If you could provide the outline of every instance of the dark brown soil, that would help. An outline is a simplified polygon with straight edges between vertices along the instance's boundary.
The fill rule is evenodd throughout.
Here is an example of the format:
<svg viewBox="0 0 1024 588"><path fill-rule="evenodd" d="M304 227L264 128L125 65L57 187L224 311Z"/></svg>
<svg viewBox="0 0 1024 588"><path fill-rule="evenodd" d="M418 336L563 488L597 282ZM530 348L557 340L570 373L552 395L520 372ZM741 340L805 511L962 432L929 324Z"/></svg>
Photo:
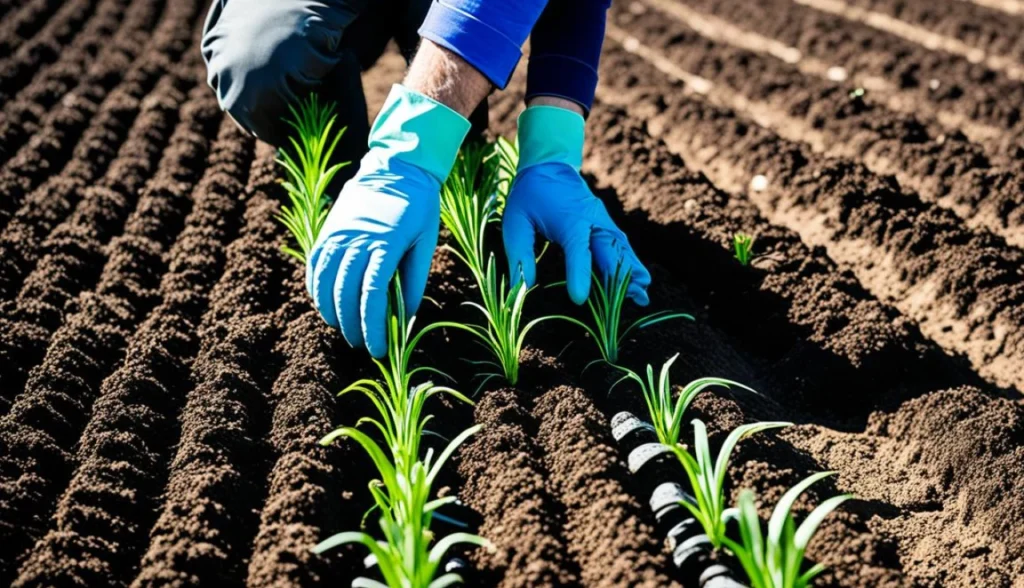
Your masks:
<svg viewBox="0 0 1024 588"><path fill-rule="evenodd" d="M685 6L848 69L852 80L874 75L929 106L916 113L898 109L882 95L849 96L856 84L811 76L807 68L690 28L656 0L614 4L597 102L590 116L583 173L653 271L652 308L676 308L696 316L635 333L621 359L636 370L678 354L674 382L712 375L737 379L759 391L712 390L696 398L691 415L707 422L714 444L740 422L789 419L795 426L742 441L726 485L731 496L753 487L764 515L789 486L815 471L837 471L798 503L798 512L839 491L857 495L822 525L808 556L829 566L819 585L869 587L1021 586L1024 544L1016 530L1024 516L1024 276L1020 86L1008 73L794 1L680 0ZM278 250L285 233L275 218L283 199L272 147L254 143L219 113L196 47L206 4L197 0L0 0L0 535L0 583L18 586L345 586L362 571L364 550L352 547L315 557L309 547L334 532L357 529L371 501L366 487L374 468L351 442L319 447L322 435L367 413L366 402L334 393L376 369L320 320L309 304L302 269ZM477 586L679 586L669 552L607 426L616 411L645 412L638 393L602 366L580 371L594 356L593 343L565 323L547 322L530 334L518 386L483 385L474 408L431 399L432 429L447 438L474 422L484 427L458 451L441 481L478 513L497 550L467 552ZM845 0L1006 59L1024 60L1017 17L965 2ZM442 249L437 256L420 321L474 318L460 303L477 295L460 263ZM478 387L470 361L484 357L460 332L442 332L427 338L415 360L448 371L467 394ZM507 90L491 97L491 132L511 136L524 95L523 67ZM364 77L371 117L405 66L391 49ZM531 293L526 314L580 313L557 287ZM744 268L732 258L731 238L740 231L757 235L754 263ZM933 115L941 109L996 131L981 138ZM562 279L560 252L552 251L539 264L542 282ZM694 75L708 80L708 88L684 84Z"/></svg>

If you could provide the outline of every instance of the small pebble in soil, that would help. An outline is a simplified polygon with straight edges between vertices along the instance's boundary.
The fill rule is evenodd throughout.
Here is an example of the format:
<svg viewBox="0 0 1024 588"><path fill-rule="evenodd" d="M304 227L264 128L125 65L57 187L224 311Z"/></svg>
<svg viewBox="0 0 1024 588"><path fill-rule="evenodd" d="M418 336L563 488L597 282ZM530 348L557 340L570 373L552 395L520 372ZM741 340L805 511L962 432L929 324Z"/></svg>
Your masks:
<svg viewBox="0 0 1024 588"><path fill-rule="evenodd" d="M838 66L832 66L827 71L827 75L828 79L834 82L841 82L845 81L848 77L848 72L844 67Z"/></svg>
<svg viewBox="0 0 1024 588"><path fill-rule="evenodd" d="M935 91L940 87L941 83L938 79L933 79L929 80L928 86L930 90Z"/></svg>
<svg viewBox="0 0 1024 588"><path fill-rule="evenodd" d="M631 36L624 40L623 44L623 48L627 51L632 53L637 51L640 45L639 39Z"/></svg>
<svg viewBox="0 0 1024 588"><path fill-rule="evenodd" d="M769 183L768 179L765 175L759 174L753 177L750 182L750 189L756 192L761 192L767 189Z"/></svg>

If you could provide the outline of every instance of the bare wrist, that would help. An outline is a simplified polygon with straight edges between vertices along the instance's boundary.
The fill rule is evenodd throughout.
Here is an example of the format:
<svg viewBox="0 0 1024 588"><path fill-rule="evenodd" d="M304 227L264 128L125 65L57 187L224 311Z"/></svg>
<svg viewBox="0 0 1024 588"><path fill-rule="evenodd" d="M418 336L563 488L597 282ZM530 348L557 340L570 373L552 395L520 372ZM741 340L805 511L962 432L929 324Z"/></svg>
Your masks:
<svg viewBox="0 0 1024 588"><path fill-rule="evenodd" d="M423 39L403 83L406 87L429 97L449 107L468 119L470 115L491 91L492 85L486 77L471 65L452 51L438 45L427 39Z"/></svg>

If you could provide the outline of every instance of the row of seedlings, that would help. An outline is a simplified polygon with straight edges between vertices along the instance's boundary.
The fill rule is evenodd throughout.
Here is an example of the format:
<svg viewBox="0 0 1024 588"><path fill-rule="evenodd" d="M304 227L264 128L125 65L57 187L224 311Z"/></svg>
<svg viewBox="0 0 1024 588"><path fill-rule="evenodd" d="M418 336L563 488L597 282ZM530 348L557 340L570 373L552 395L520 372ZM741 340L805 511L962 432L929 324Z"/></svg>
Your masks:
<svg viewBox="0 0 1024 588"><path fill-rule="evenodd" d="M681 444L683 416L691 401L702 391L714 386L734 386L755 392L742 384L721 378L701 378L690 383L676 395L669 379L669 371L678 354L665 363L656 379L653 367L648 365L645 378L618 363L621 345L639 330L667 321L681 319L694 320L690 315L669 310L656 311L625 325L621 318L631 274L620 267L606 280L593 273L591 294L587 304L592 324L564 315L538 317L526 327L551 318L567 321L584 329L596 345L600 356L583 369L600 363L624 374L618 382L631 381L640 386L650 414L650 424L628 412L616 413L611 422L613 437L628 456L627 462L653 512L660 533L666 536L684 584L720 588L744 586L736 579L733 561L738 561L752 588L783 588L808 586L825 568L821 565L804 566L804 553L819 524L850 495L838 495L823 502L797 527L790 510L803 491L834 472L817 472L795 485L778 502L764 530L759 519L753 491L743 489L735 506L728 508L725 496L725 482L732 451L742 439L763 431L789 426L789 422L761 422L738 426L723 442L716 457L712 457L706 425L698 419L693 419L693 447ZM477 224L480 233L499 212L516 164L514 145L500 139L495 149L502 157L499 182L491 187L486 162L482 167L483 181L474 181L471 173L465 173L467 192L476 185L478 190L454 199L448 185L442 196L442 217L462 251L455 251L482 281L461 235L467 235L468 222L457 225L450 220L470 218L462 210L460 215L445 214L453 203L477 202L477 194L497 194ZM751 261L754 238L738 232L733 241L736 260L745 265ZM500 340L499 322L484 308L490 328L453 326L470 330L492 345ZM483 236L476 241L476 260L482 259ZM489 283L481 282L481 290L487 302ZM462 164L476 159L463 153ZM490 267L483 279L492 281Z"/></svg>
<svg viewBox="0 0 1024 588"><path fill-rule="evenodd" d="M437 452L432 446L421 451L432 415L423 413L428 399L442 394L469 405L473 402L459 391L427 381L413 385L418 376L432 374L451 379L430 366L411 367L414 350L425 335L445 325L437 322L417 331L414 317L407 316L399 280L395 280L389 297L388 320L388 350L384 360L373 360L380 373L380 380L361 379L342 390L339 395L357 394L365 397L378 413L358 420L354 426L340 426L320 441L325 446L345 438L354 441L368 454L380 476L368 483L374 504L363 519L378 514L379 535L360 531L343 531L324 540L313 549L319 554L345 544L361 544L371 552L366 561L366 575L353 580L352 587L422 588L447 586L462 580L463 559L446 557L451 548L461 544L489 547L490 542L470 532L457 531L442 535L435 523L444 522L446 527L464 528L468 525L439 511L449 511L458 502L454 495L433 499L435 479L458 447L481 427L475 426L464 430ZM344 164L331 164L332 155L345 129L332 133L336 119L333 105L320 103L315 95L292 110L289 122L297 136L291 140L294 154L282 149L279 161L288 175L283 185L291 202L283 207L279 218L294 236L298 247L284 246L284 252L306 263L328 213L327 187ZM361 429L364 424L379 432L383 445Z"/></svg>
<svg viewBox="0 0 1024 588"><path fill-rule="evenodd" d="M488 546L487 540L468 533L452 533L429 548L432 538L429 528L434 511L455 502L454 496L427 502L436 474L458 446L480 428L474 426L454 438L434 461L432 449L421 460L419 446L429 417L421 414L427 398L444 393L470 405L473 401L453 389L429 383L411 386L416 373L439 372L429 367L410 369L411 355L424 334L444 326L470 333L490 351L494 359L475 363L493 370L482 374L481 386L496 377L514 385L518 380L519 357L527 332L544 320L561 319L582 327L597 344L601 357L592 363L605 362L641 386L653 425L623 411L612 420L613 436L628 453L629 468L637 477L686 583L711 587L741 586L727 562L736 558L754 587L806 586L825 569L819 564L803 570L805 548L822 520L850 496L844 494L825 501L797 528L790 511L797 498L812 484L832 474L826 471L806 478L782 497L763 532L752 491L742 491L737 506L727 509L724 490L729 459L739 440L759 432L790 425L781 421L743 425L731 432L713 459L705 424L695 418L693 450L680 443L682 416L695 395L714 385L747 387L721 378L703 378L690 383L675 399L668 375L675 357L666 362L656 380L652 366L648 366L646 379L617 363L620 346L632 332L668 320L693 317L670 311L657 311L623 327L621 316L630 274L619 270L606 282L594 274L593 296L587 302L594 325L563 315L540 316L522 324L526 296L532 289L521 281L512 284L497 270L494 253L486 251L486 227L500 218L517 162L516 146L502 139L495 145L467 145L441 193L441 219L454 240L450 250L468 267L479 289L483 303L465 302L485 317L483 325L442 320L416 332L407 317L397 282L390 299L388 353L385 362L374 360L384 381L360 380L341 392L364 394L381 414L381 420L366 416L353 427L340 427L322 440L325 445L346 437L364 447L383 478L369 483L379 513L383 542L364 532L342 532L315 547L319 553L345 543L361 543L372 551L367 566L376 564L384 584L372 578L358 578L352 586L429 586L446 550L460 542ZM291 179L285 185L292 205L283 209L281 219L295 235L301 249L284 249L304 263L326 218L328 203L323 191L341 166L327 167L340 133L331 140L332 110L312 100L293 113L292 124L300 138L293 142L298 160L282 152L282 162ZM382 434L388 451L356 427L369 423ZM433 582L447 583L461 578L450 572Z"/></svg>

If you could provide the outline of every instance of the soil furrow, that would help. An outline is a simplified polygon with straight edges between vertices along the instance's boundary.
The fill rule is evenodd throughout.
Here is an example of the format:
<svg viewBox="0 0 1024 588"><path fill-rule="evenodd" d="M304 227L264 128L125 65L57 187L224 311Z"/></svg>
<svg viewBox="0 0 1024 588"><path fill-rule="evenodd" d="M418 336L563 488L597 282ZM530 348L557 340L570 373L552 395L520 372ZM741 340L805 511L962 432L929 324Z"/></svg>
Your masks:
<svg viewBox="0 0 1024 588"><path fill-rule="evenodd" d="M882 533L905 537L898 546L898 556L908 564L904 569L907 579L919 586L962 586L979 585L1008 588L1024 576L1024 562L1019 557L1024 545L1014 529L1024 512L1018 493L1007 490L1024 484L1024 408L1015 400L995 399L971 387L943 390L908 402L892 414L874 414L864 434L843 434L816 427L801 427L782 433L783 437L821 463L824 469L839 469L843 490L851 491L878 515L871 524ZM839 541L838 533L825 531L829 541Z"/></svg>
<svg viewBox="0 0 1024 588"><path fill-rule="evenodd" d="M936 3L919 0L902 1L890 0L847 0L850 4L889 15L895 18L924 27L939 34L954 38L968 45L979 48L990 54L1008 57L1024 64L1024 41L1020 34L1024 26L1024 18L1008 16L1005 12L967 2Z"/></svg>
<svg viewBox="0 0 1024 588"><path fill-rule="evenodd" d="M628 492L627 472L610 438L608 422L579 388L564 385L551 388L536 397L531 413L537 424L537 441L545 451L543 459L549 474L547 482L549 489L566 508L564 529L570 554L579 566L582 584L586 586L668 586L673 584L664 572L669 568L667 555L645 519L645 506Z"/></svg>
<svg viewBox="0 0 1024 588"><path fill-rule="evenodd" d="M269 490L261 509L259 529L254 541L246 579L246 586L289 586L346 583L361 564L361 557L348 557L340 563L338 554L351 554L354 550L341 549L323 556L313 555L310 548L337 530L358 528L360 508L352 502L366 503L364 471L352 467L359 451L350 444L336 443L326 449L318 444L320 438L339 424L339 414L353 414L347 411L336 411L334 396L344 385L334 364L341 358L351 359L351 352L346 355L338 332L328 327L313 309L305 286L305 268L295 268L287 284L291 297L282 310L281 322L288 325L274 349L284 367L271 388L272 418L268 441L276 459L269 475ZM361 494L356 501L345 499L344 491Z"/></svg>
<svg viewBox="0 0 1024 588"><path fill-rule="evenodd" d="M108 187L119 182L122 175L141 173L131 165L152 160L151 149L139 147L152 143L159 144L167 141L163 126L148 128L146 121L138 120L139 113L146 117L149 110L158 109L167 92L156 86L156 81L169 66L182 35L171 26L163 26L158 31L145 55L130 67L123 79L103 100L71 155L71 159L60 173L49 177L45 182L26 196L22 204L0 236L0 249L3 259L0 266L0 297L10 297L16 293L24 276L39 256L43 240L53 228L82 197L82 192L100 178L99 185ZM196 76L188 72L187 79L174 84L186 91ZM171 75L181 78L183 69L172 67ZM109 168L111 161L118 161L114 168ZM143 171L147 171L153 163L149 163ZM127 133L127 143L122 144ZM172 83L165 79L164 84Z"/></svg>
<svg viewBox="0 0 1024 588"><path fill-rule="evenodd" d="M103 59L85 75L82 85L74 92L66 95L59 106L46 115L45 123L24 148L20 149L4 166L0 174L0 191L5 197L1 208L0 226L4 226L26 196L48 176L59 172L73 156L78 140L110 92L121 83L144 82L151 87L172 62L177 61L188 43L189 35L182 25L194 17L195 1L179 3L165 12L153 39L146 39L145 29L152 26L157 11L149 10L132 11L132 16L139 17L130 23L141 28L105 47ZM135 79L125 79L125 73L131 73ZM160 45L149 45L148 41L160 42Z"/></svg>
<svg viewBox="0 0 1024 588"><path fill-rule="evenodd" d="M716 43L780 60L791 65L806 76L823 80L828 84L839 83L852 90L860 88L875 102L895 112L915 117L923 122L937 125L944 129L946 135L955 136L963 134L979 144L990 157L1002 163L1017 164L1016 131L1007 135L1005 127L972 120L961 111L947 108L941 104L920 100L913 90L902 89L889 80L862 72L851 74L845 67L818 57L807 55L797 48L729 22L719 17L704 13L675 0L643 0L629 4L630 9L639 15L650 7L655 8ZM613 26L608 33L615 32Z"/></svg>
<svg viewBox="0 0 1024 588"><path fill-rule="evenodd" d="M1024 4L1019 0L960 0L974 5L992 9L1007 13L1013 15L1024 14Z"/></svg>
<svg viewBox="0 0 1024 588"><path fill-rule="evenodd" d="M79 293L89 290L102 278L111 240L126 228L126 221L135 207L135 216L146 213L144 207L163 200L164 194L190 190L201 174L200 166L207 148L207 138L216 126L216 102L204 88L198 87L192 90L188 100L181 110L181 121L175 128L168 145L161 143L159 134L147 132L133 145L136 149L122 165L115 165L107 182L86 189L74 213L52 233L44 244L47 253L28 277L16 300L4 304L4 334L0 339L0 355L6 359L0 366L0 379L8 390L4 397L9 403L20 391L26 376L42 357L52 334L62 326L71 311L66 307ZM169 78L166 90L171 93L160 102L161 109L154 112L151 131L172 126L177 115L176 107L182 101L181 90L174 87L175 79ZM149 172L159 156L155 176Z"/></svg>
<svg viewBox="0 0 1024 588"><path fill-rule="evenodd" d="M195 329L207 305L209 292L224 269L224 251L240 223L241 199L254 143L229 122L225 122L211 151L210 163L195 190L194 203L181 234L169 254L169 272L162 277L159 295L162 301L132 336L123 365L104 381L75 456L78 467L59 503L48 533L37 542L22 566L15 586L62 585L93 585L124 586L131 582L165 482L165 465L170 457L174 418L182 406L191 362L199 347Z"/></svg>
<svg viewBox="0 0 1024 588"><path fill-rule="evenodd" d="M273 151L265 148L257 154L246 191L249 196L242 235L227 248L226 271L210 294L210 305L199 328L200 352L191 368L192 384L178 419L180 431L159 516L150 533L149 545L132 586L198 585L239 586L244 583L244 572L258 525L258 509L265 492L271 464L263 436L267 428L267 395L276 374L272 348L282 329L273 313L281 302L280 284L291 275L276 244L281 231L274 216L279 206L265 191L273 188Z"/></svg>
<svg viewBox="0 0 1024 588"><path fill-rule="evenodd" d="M857 6L842 0L793 0L799 3L823 12L831 13L849 20L861 23L883 32L893 35L931 50L936 50L960 56L972 63L979 63L1016 81L1024 80L1024 68L1012 59L1002 55L987 54L983 50L964 43L957 39L933 32L927 29L883 13Z"/></svg>
<svg viewBox="0 0 1024 588"><path fill-rule="evenodd" d="M0 101L6 102L42 67L57 60L61 51L82 29L83 23L93 15L98 0L69 0L61 8L37 35L0 62ZM126 0L120 0L122 5L126 4Z"/></svg>
<svg viewBox="0 0 1024 588"><path fill-rule="evenodd" d="M467 440L448 467L449 481L465 504L481 516L479 534L491 540L497 549L493 554L478 549L469 558L480 574L477 584L507 587L580 586L580 568L569 554L564 529L566 508L552 494L547 483L550 475L544 462L544 450L537 442L537 423L530 411L531 398L523 387L478 387L480 381L475 368L465 361L480 358L480 348L471 343L462 332L447 332L444 346L440 345L441 334L433 334L424 340L421 364L433 366L457 378L455 388L473 396L477 406L450 405L432 422L431 429L451 439L472 422L483 428ZM435 254L427 294L436 304L423 304L418 314L417 324L426 325L438 320L452 320L468 323L479 321L479 315L462 303L479 297L469 273L450 250L442 248ZM524 374L532 369L523 365Z"/></svg>
<svg viewBox="0 0 1024 588"><path fill-rule="evenodd" d="M564 507L552 495L547 485L550 474L544 462L544 451L537 442L537 423L529 409L529 397L515 387L487 391L480 395L474 414L475 422L484 426L459 452L459 474L464 481L460 494L465 503L476 510L484 518L479 533L495 542L498 552L475 558L475 562L485 575L493 575L499 580L494 583L500 587L580 586L580 571L575 561L569 558L564 532Z"/></svg>
<svg viewBox="0 0 1024 588"><path fill-rule="evenodd" d="M29 85L6 103L0 116L0 138L3 142L0 151L0 161L6 162L15 155L30 137L45 125L48 112L70 91L81 88L89 76L96 78L96 70L103 63L95 61L97 57L110 55L111 39L115 48L130 42L137 46L144 44L160 7L151 3L137 3L126 8L123 0L103 0L97 8L97 12L74 43L63 49L59 60L40 71Z"/></svg>
<svg viewBox="0 0 1024 588"><path fill-rule="evenodd" d="M919 191L923 197L955 212L971 227L983 227L1005 238L1011 245L1024 246L1024 175L1020 170L1001 167L990 160L982 147L955 133L951 135L908 114L895 114L866 97L851 97L848 88L804 76L797 68L782 61L711 41L655 10L638 11L613 8L613 20L645 43L663 49L666 58L687 71L717 83L709 94L718 95L718 83L726 86L725 94L740 93L742 98L724 97L720 101L748 114L790 139L807 142L830 155L860 159L875 172L895 175L901 183Z"/></svg>
<svg viewBox="0 0 1024 588"><path fill-rule="evenodd" d="M109 187L121 182L126 174L147 175L168 142L176 121L178 109L190 84L173 73L164 76L149 95L143 94L145 88L137 84L117 89L107 98L77 147L73 159L59 175L51 177L29 195L0 235L0 298L13 298L21 288L25 277L48 250L48 236L63 222L92 186ZM175 114L172 118L165 115L168 110Z"/></svg>
<svg viewBox="0 0 1024 588"><path fill-rule="evenodd" d="M743 341L744 349L769 361L775 400L792 412L788 418L822 420L835 427L860 427L872 409L895 406L902 400L949 384L976 381L965 364L950 359L920 334L916 325L866 291L851 274L841 271L822 251L806 248L797 233L769 223L752 203L717 190L703 175L687 170L684 162L647 134L647 130L612 107L610 115L597 111L591 117L590 144L584 170L592 175L597 193L603 195L611 213L623 224L642 257L661 264L678 276L701 276L697 279L681 278L721 329ZM667 94L664 87L643 86L646 65L608 42L604 58L603 86L636 107L636 117L650 119L652 125L678 124L690 114L674 106L683 101L677 87ZM744 267L732 260L731 238L737 231L756 235L759 258L752 267ZM494 117L500 116L504 104L517 109L515 99L504 103L492 102Z"/></svg>
<svg viewBox="0 0 1024 588"><path fill-rule="evenodd" d="M154 305L160 277L166 269L164 258L191 207L191 190L196 168L202 165L210 122L219 118L215 102L208 92L203 94L204 102L185 114L165 155L168 165L148 184L122 233L103 248L107 259L95 290L77 298L68 309L68 317L54 334L42 363L31 369L24 389L0 421L0 537L8 548L0 562L0 582L7 581L14 570L14 559L45 531L49 509L71 474L73 462L71 452L79 439L103 379L112 372L122 356L128 338ZM110 190L108 203L126 199Z"/></svg>
<svg viewBox="0 0 1024 588"><path fill-rule="evenodd" d="M867 288L921 324L924 333L944 347L967 356L982 375L1002 386L1020 386L1024 376L1014 364L1024 348L1020 341L1018 296L1022 296L1020 254L988 234L969 231L949 212L920 202L913 195L903 194L894 179L876 176L860 165L840 160L824 160L802 145L789 144L766 129L740 119L731 112L685 96L650 99L643 105L635 98L629 101L640 111L654 115L650 128L664 135L669 146L684 152L725 188L743 190L757 174L765 176L767 189L749 193L776 218L816 246L835 241L829 255L851 265ZM654 76L654 69L622 51L608 52L607 66ZM817 202L833 216L783 218L781 207L790 215L798 213L797 202ZM622 93L609 92L604 95L621 102ZM613 59L621 59L620 65L608 64ZM966 283L978 288L964 291Z"/></svg>
<svg viewBox="0 0 1024 588"><path fill-rule="evenodd" d="M880 77L917 96L919 100L931 102L980 122L1005 130L1003 152L1013 159L1020 159L1024 154L1017 146L1019 133L1016 128L1021 121L1021 106L1024 102L1024 86L999 73L959 56L931 50L859 23L813 9L789 0L770 0L752 5L741 0L683 0L687 5L793 46L805 54L833 62L844 67L852 76L865 75Z"/></svg>
<svg viewBox="0 0 1024 588"><path fill-rule="evenodd" d="M28 0L13 14L6 16L0 24L0 54L9 55L16 51L25 41L30 40L37 31L45 25L53 15L53 11L61 5L60 0Z"/></svg>

